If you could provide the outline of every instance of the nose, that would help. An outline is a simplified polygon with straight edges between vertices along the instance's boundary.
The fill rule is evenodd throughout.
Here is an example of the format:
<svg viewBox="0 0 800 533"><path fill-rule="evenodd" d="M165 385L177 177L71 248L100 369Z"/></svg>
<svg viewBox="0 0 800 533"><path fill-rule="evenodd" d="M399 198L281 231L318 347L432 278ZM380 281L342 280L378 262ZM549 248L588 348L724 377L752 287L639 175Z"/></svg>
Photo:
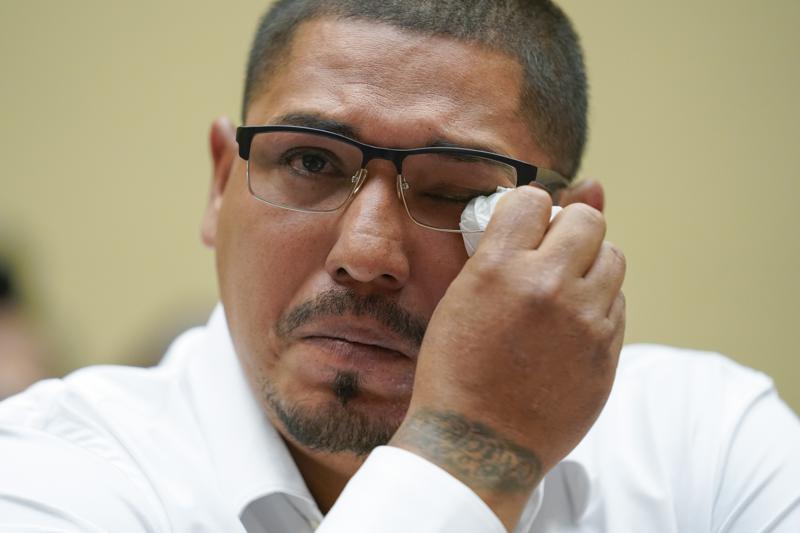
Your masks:
<svg viewBox="0 0 800 533"><path fill-rule="evenodd" d="M325 267L330 276L338 283L357 290L367 287L385 292L396 291L404 286L410 276L410 267L407 249L407 235L410 221L404 211L396 190L396 167L389 161L373 161L368 166L368 173L360 188L350 202L344 209L338 221L336 240L327 257Z"/></svg>

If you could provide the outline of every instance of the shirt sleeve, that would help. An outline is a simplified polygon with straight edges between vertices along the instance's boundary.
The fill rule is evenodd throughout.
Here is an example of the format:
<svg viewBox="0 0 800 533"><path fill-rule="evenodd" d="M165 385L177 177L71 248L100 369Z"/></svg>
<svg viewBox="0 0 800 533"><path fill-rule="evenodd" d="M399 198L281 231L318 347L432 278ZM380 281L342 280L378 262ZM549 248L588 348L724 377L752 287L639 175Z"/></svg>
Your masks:
<svg viewBox="0 0 800 533"><path fill-rule="evenodd" d="M441 468L413 453L396 447L383 446L375 449L347 485L337 501L320 526L316 533L352 533L380 531L384 533L432 533L457 531L461 533L505 533L506 529L500 520L481 498L464 484Z"/></svg>
<svg viewBox="0 0 800 533"><path fill-rule="evenodd" d="M720 452L724 458L714 501L712 531L723 533L800 533L800 422L795 414L783 403L771 383L748 404L735 426L732 438Z"/></svg>

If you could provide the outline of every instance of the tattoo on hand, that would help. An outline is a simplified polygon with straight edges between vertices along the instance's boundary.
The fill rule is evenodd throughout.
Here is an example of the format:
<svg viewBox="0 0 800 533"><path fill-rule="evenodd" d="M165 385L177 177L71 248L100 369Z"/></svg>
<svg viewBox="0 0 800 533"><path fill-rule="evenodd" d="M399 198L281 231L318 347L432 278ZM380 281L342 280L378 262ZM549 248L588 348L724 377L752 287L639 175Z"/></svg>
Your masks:
<svg viewBox="0 0 800 533"><path fill-rule="evenodd" d="M503 492L516 492L529 490L539 481L541 473L541 462L533 452L502 437L484 424L466 418L454 412L422 409L413 414L405 423L407 431L393 439L399 445L407 444L419 450L422 454L474 487Z"/></svg>

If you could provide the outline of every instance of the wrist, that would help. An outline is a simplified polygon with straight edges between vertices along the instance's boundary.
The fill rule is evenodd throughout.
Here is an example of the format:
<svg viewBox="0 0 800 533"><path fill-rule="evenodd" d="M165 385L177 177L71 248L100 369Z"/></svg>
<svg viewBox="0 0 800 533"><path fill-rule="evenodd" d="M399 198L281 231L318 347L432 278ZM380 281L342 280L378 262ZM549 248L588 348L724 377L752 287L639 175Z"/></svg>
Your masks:
<svg viewBox="0 0 800 533"><path fill-rule="evenodd" d="M439 466L473 490L494 511L509 530L515 526L526 502L543 476L542 464L535 453L502 436L486 425L455 412L422 408L409 414L390 442L390 445L412 452Z"/></svg>

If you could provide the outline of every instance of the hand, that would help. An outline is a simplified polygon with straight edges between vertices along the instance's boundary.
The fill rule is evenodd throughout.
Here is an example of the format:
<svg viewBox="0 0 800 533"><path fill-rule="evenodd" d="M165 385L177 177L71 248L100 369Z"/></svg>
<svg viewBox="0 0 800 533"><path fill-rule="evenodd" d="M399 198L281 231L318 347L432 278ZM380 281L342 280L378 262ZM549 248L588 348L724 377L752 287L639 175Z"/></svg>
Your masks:
<svg viewBox="0 0 800 533"><path fill-rule="evenodd" d="M548 194L534 187L521 187L501 199L475 254L452 283L433 314L419 355L412 398L407 416L390 444L412 451L443 467L475 490L512 530L526 501L544 474L570 452L589 430L605 404L613 382L624 331L624 298L621 291L625 268L624 255L613 245L604 241L606 223L601 212L585 204L569 204L547 228L551 204Z"/></svg>

